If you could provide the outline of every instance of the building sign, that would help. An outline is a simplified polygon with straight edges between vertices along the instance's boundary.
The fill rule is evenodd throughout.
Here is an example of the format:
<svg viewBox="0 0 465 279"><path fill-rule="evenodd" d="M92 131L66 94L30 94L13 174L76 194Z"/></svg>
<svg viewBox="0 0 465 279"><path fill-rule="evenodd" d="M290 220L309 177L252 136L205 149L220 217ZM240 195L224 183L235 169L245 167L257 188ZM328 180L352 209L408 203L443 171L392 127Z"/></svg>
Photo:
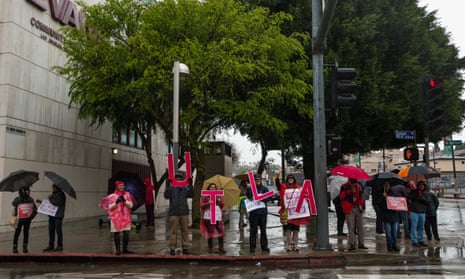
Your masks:
<svg viewBox="0 0 465 279"><path fill-rule="evenodd" d="M50 11L51 17L61 24L75 27L78 29L83 26L84 20L84 14L72 0L25 0L43 11ZM31 26L41 31L40 38L56 47L61 49L64 38L57 30L35 18L36 17L31 17L30 22Z"/></svg>
<svg viewBox="0 0 465 279"><path fill-rule="evenodd" d="M80 10L76 4L70 0L25 0L38 8L43 11L50 11L51 17L62 24L71 26L75 27L79 30L84 20L84 14Z"/></svg>

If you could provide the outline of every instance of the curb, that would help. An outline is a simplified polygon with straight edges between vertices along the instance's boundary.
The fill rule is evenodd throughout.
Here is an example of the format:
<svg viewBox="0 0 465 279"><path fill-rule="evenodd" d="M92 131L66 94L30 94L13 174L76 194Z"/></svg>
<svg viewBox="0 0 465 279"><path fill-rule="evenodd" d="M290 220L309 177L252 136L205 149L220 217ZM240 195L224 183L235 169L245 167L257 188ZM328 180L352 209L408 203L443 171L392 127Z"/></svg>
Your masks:
<svg viewBox="0 0 465 279"><path fill-rule="evenodd" d="M0 254L0 263L22 263L26 262L49 263L89 263L112 264L116 263L135 264L150 263L154 262L161 263L168 263L195 262L199 264L222 264L226 265L230 264L271 266L294 266L314 268L317 267L342 267L346 265L347 261L345 255L338 253L326 253L306 255L292 255L288 256L284 255L248 256L222 256L200 255L151 255L133 254L127 255L101 254L69 253L63 254L40 254L17 255L15 254Z"/></svg>

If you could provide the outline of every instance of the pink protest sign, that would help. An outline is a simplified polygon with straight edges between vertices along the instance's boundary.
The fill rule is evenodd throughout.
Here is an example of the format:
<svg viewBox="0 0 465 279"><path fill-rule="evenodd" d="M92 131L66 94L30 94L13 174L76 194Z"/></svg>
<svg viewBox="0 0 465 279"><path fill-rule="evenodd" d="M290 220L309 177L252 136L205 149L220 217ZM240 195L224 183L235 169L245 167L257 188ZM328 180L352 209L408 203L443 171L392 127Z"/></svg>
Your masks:
<svg viewBox="0 0 465 279"><path fill-rule="evenodd" d="M258 201L268 198L274 195L274 193L275 192L271 191L261 194L258 193L257 188L254 177L253 172L249 171L248 174L249 181L251 185L251 188L253 196L253 200Z"/></svg>
<svg viewBox="0 0 465 279"><path fill-rule="evenodd" d="M184 179L185 180L176 180L174 171L174 169L175 171L173 154L172 153L168 153L167 157L168 161L168 177L171 181L171 186L174 187L184 187L189 186L190 182L190 178L192 177L191 168L190 152L185 152L184 155L185 160L186 164L186 175Z"/></svg>
<svg viewBox="0 0 465 279"><path fill-rule="evenodd" d="M408 211L407 201L405 197L398 197L390 196L386 196L387 208L391 210L400 211Z"/></svg>
<svg viewBox="0 0 465 279"><path fill-rule="evenodd" d="M211 224L216 224L217 220L221 220L221 216L217 216L217 208L219 208L216 203L216 197L219 196L224 196L224 190L202 190L201 193L202 196L209 196L211 201L213 201L210 205L209 212L207 216L208 217L203 219L210 219Z"/></svg>

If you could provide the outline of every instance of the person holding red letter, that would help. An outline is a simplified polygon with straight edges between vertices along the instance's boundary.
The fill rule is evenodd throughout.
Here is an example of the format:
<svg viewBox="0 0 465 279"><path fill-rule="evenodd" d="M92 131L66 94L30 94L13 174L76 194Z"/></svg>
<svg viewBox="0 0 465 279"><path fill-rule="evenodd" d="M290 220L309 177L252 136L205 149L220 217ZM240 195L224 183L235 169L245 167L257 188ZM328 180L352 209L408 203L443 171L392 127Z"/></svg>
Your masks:
<svg viewBox="0 0 465 279"><path fill-rule="evenodd" d="M219 251L220 255L225 253L224 246L224 220L223 215L224 201L222 196L216 196L215 212L216 218L215 223L213 223L211 211L211 204L214 203L210 196L201 196L200 206L201 210L201 216L200 231L203 237L207 239L208 243L208 253L213 253L213 238L218 238ZM210 183L207 188L207 190L216 190L218 186L214 183Z"/></svg>
<svg viewBox="0 0 465 279"><path fill-rule="evenodd" d="M255 253L256 246L256 242L258 231L258 227L260 227L260 239L261 251L265 253L269 253L268 243L266 230L267 222L267 212L268 214L266 203L271 199L270 197L260 200L255 201L253 193L253 187L256 187L257 195L264 194L269 192L268 188L264 186L261 182L261 178L258 174L253 178L255 178L254 185L252 187L248 188L246 194L249 201L253 201L255 205L254 209L250 210L249 211L250 234L249 239L250 245L249 249L250 253Z"/></svg>
<svg viewBox="0 0 465 279"><path fill-rule="evenodd" d="M300 190L301 186L296 181L295 177L292 175L287 175L285 183L280 183L280 203L281 207L279 211L280 215L284 213L287 214L287 220L283 224L283 228L285 239L286 249L288 252L293 251L298 251L298 241L299 235L300 225L306 224L311 218L310 216L306 217L298 218L289 218L289 215L295 212L294 209L300 196L301 191Z"/></svg>
<svg viewBox="0 0 465 279"><path fill-rule="evenodd" d="M361 195L361 187L357 180L352 178L349 178L347 183L343 184L341 187L340 198L342 203L342 207L344 212L348 227L349 233L349 251L352 251L356 249L355 231L357 230L358 238L358 249L368 249L364 244L363 212L364 210L364 201Z"/></svg>
<svg viewBox="0 0 465 279"><path fill-rule="evenodd" d="M115 191L111 194L104 198L100 201L99 206L100 207L108 212L111 222L111 231L114 235L114 239L115 245L116 255L121 255L120 242L120 232L123 232L123 254L132 254L132 251L128 250L129 234L131 227L132 223L131 216L131 211L133 204L132 197L129 192L125 191L125 185L123 181L115 181Z"/></svg>
<svg viewBox="0 0 465 279"><path fill-rule="evenodd" d="M166 187L164 194L165 199L169 199L169 211L168 209L170 228L170 242L169 240L170 255L174 255L176 254L175 250L177 245L177 237L178 227L181 226L182 244L182 250L184 255L190 254L189 250L191 245L189 238L188 224L189 222L189 209L187 199L193 196L192 178L189 178L189 186L174 186L169 179L167 180ZM181 174L176 174L174 178L178 181L182 181L183 178Z"/></svg>

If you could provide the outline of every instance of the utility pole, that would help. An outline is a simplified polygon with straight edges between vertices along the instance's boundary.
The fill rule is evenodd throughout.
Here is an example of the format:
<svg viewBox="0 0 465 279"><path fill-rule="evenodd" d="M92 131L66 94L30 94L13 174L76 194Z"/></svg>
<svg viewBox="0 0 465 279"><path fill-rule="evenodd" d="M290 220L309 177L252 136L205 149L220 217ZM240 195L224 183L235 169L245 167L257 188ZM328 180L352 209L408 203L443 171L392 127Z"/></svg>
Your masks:
<svg viewBox="0 0 465 279"><path fill-rule="evenodd" d="M322 0L312 0L312 14L313 62L313 99L314 117L313 121L314 125L314 147L315 175L314 179L316 202L318 214L316 217L316 239L314 247L315 250L330 250L329 237L328 215L327 196L327 181L326 134L324 92L323 55L326 50L326 38L329 28L329 24L333 16L337 0L327 0L323 15Z"/></svg>

